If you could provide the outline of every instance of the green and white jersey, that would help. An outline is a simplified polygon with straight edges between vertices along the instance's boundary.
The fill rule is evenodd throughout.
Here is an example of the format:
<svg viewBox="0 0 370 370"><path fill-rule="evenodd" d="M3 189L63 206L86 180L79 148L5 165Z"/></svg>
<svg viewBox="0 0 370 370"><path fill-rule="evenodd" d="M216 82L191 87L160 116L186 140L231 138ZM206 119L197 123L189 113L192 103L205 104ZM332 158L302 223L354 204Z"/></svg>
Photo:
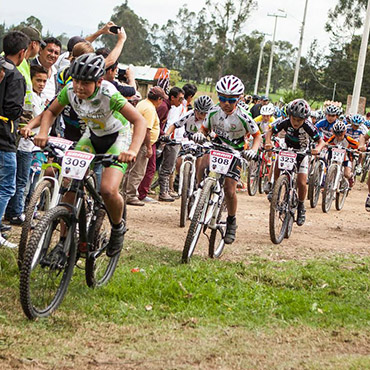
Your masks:
<svg viewBox="0 0 370 370"><path fill-rule="evenodd" d="M127 129L129 135L130 127L129 122L119 112L125 105L127 101L110 82L103 80L99 89L88 99L80 100L73 91L73 82L66 85L58 95L58 102L64 106L70 104L80 119L86 123L86 124L95 135L101 137L115 133L123 129Z"/></svg>
<svg viewBox="0 0 370 370"><path fill-rule="evenodd" d="M221 106L215 105L208 113L206 120L203 124L204 128L215 133L218 139L221 143L226 144L232 148L238 150L243 150L245 139L245 135L249 133L254 136L260 132L258 126L255 122L249 115L246 110L238 106L236 110L231 115L227 115L220 107Z"/></svg>

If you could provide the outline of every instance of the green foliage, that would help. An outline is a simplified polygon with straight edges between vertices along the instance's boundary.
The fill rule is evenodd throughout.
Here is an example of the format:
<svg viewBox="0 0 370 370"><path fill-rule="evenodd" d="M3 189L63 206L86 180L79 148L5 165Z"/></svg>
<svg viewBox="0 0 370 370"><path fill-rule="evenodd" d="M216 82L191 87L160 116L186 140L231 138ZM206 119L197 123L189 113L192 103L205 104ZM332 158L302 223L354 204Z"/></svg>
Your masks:
<svg viewBox="0 0 370 370"><path fill-rule="evenodd" d="M179 86L179 82L180 82L182 78L179 71L173 70L171 70L170 73L170 86Z"/></svg>
<svg viewBox="0 0 370 370"><path fill-rule="evenodd" d="M299 98L304 98L304 93L302 90L296 89L298 90L285 90L282 95L282 97L285 103L288 103L293 100Z"/></svg>

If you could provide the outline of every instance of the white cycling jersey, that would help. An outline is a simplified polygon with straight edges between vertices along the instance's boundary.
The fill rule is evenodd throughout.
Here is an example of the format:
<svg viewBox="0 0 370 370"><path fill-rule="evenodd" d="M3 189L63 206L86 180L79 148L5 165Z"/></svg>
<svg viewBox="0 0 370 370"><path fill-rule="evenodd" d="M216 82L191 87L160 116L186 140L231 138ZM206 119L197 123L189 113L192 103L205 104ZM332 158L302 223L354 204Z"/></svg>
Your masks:
<svg viewBox="0 0 370 370"><path fill-rule="evenodd" d="M174 126L177 128L183 127L185 128L185 132L186 134L190 134L198 132L204 121L202 120L198 120L196 119L194 110L187 112L181 119L174 123Z"/></svg>
<svg viewBox="0 0 370 370"><path fill-rule="evenodd" d="M245 135L249 133L252 135L259 133L258 125L255 122L248 114L246 110L238 106L236 110L231 115L227 115L221 108L220 106L214 106L208 113L206 120L203 124L204 128L215 133L220 141L234 149L238 150L242 150L245 142Z"/></svg>
<svg viewBox="0 0 370 370"><path fill-rule="evenodd" d="M90 98L81 100L76 95L73 90L73 82L66 85L58 95L58 102L64 106L70 104L80 119L83 120L93 133L97 136L101 137L115 133L123 129L127 129L129 136L130 126L125 117L119 112L125 105L127 101L110 82L103 80L99 89Z"/></svg>

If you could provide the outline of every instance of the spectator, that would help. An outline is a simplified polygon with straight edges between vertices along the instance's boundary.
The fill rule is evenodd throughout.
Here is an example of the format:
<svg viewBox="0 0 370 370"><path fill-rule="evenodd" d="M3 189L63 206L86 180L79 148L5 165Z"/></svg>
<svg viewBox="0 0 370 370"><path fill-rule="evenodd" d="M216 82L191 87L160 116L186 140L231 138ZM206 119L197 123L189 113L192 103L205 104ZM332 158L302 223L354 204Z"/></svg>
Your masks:
<svg viewBox="0 0 370 370"><path fill-rule="evenodd" d="M183 89L184 93L184 97L183 104L186 109L185 108L185 112L192 109L192 107L191 103L197 91L197 87L193 84L185 84L182 89Z"/></svg>
<svg viewBox="0 0 370 370"><path fill-rule="evenodd" d="M48 79L44 90L43 91L41 96L47 103L51 101L57 93L57 70L54 65L59 57L61 49L61 44L59 40L53 37L49 37L44 40L45 46L41 46L41 49L38 56L31 63L31 65L40 65L44 67L48 72Z"/></svg>
<svg viewBox="0 0 370 370"><path fill-rule="evenodd" d="M255 118L260 115L260 110L262 106L268 104L269 102L269 101L268 97L264 96L261 96L260 100L250 109L250 112L252 116L252 118Z"/></svg>
<svg viewBox="0 0 370 370"><path fill-rule="evenodd" d="M164 132L168 129L169 125L179 120L184 110L182 103L184 99L184 91L177 87L173 87L168 94L169 99L165 99L157 110L158 115L160 120L161 134L164 135ZM175 164L180 145L166 145L162 153L162 162L158 172L159 178L160 191L159 198L160 201L171 202L175 200L170 194L169 187L169 179L174 169Z"/></svg>
<svg viewBox="0 0 370 370"><path fill-rule="evenodd" d="M24 194L28 183L31 163L33 155L33 151L41 149L34 146L32 141L21 138L18 147L16 154L17 161L16 184L16 190L14 195L10 200L6 209L5 215L5 219L9 221L11 225L21 225L24 221L25 217L23 213L24 209ZM45 107L44 101L41 97L41 94L46 84L48 73L42 66L35 65L31 67L31 77L33 89L31 98L32 104L32 109L31 114L35 117L41 114ZM35 128L34 132L38 133L39 128Z"/></svg>
<svg viewBox="0 0 370 370"><path fill-rule="evenodd" d="M22 120L27 122L34 117L32 117L32 104L33 106L32 97L32 85L30 69L30 64L31 60L35 58L38 54L40 50L41 45L45 45L42 40L40 32L36 28L32 27L25 27L20 30L30 38L31 42L26 50L25 57L23 61L18 68L21 73L25 79L26 83L26 93L25 100L23 108Z"/></svg>
<svg viewBox="0 0 370 370"><path fill-rule="evenodd" d="M161 105L163 100L168 98L163 89L157 86L150 89L147 99L142 101L137 104L137 109L145 119L147 124L147 131L145 139L137 156L136 160L128 174L126 190L126 201L128 205L143 206L147 202L156 202L154 199L147 197L150 185L155 172L155 144L159 136L159 119L156 109ZM150 161L149 173L144 184L141 184L147 169L148 161ZM140 190L138 190L140 184Z"/></svg>
<svg viewBox="0 0 370 370"><path fill-rule="evenodd" d="M14 195L15 189L16 163L16 141L17 119L21 116L26 90L26 85L23 75L13 66L19 66L24 59L26 51L30 42L29 37L23 33L18 31L8 32L3 39L3 48L6 62L12 65L13 69L8 69L9 65L3 62L1 64L2 68L5 68L5 75L0 85L0 220L2 219L9 200ZM15 244L8 242L0 233L0 246L15 248Z"/></svg>

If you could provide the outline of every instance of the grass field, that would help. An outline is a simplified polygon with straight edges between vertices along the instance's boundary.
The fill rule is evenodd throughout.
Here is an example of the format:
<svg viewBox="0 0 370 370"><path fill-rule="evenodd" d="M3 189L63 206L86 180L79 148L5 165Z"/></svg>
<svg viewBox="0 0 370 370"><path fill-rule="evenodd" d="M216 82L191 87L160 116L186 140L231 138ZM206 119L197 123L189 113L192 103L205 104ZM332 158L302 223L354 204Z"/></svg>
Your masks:
<svg viewBox="0 0 370 370"><path fill-rule="evenodd" d="M14 252L0 249L0 368L24 367L45 368L162 368L166 369L207 368L246 368L361 369L370 368L370 299L369 280L370 260L350 256L319 260L305 261L272 262L256 257L244 263L235 263L194 258L190 265L180 265L180 253L168 249L130 241L123 254L120 265L111 282L101 289L91 290L84 284L84 270L76 269L65 300L57 312L48 319L30 322L25 319L18 301L18 274ZM135 268L139 268L140 272L131 272Z"/></svg>

